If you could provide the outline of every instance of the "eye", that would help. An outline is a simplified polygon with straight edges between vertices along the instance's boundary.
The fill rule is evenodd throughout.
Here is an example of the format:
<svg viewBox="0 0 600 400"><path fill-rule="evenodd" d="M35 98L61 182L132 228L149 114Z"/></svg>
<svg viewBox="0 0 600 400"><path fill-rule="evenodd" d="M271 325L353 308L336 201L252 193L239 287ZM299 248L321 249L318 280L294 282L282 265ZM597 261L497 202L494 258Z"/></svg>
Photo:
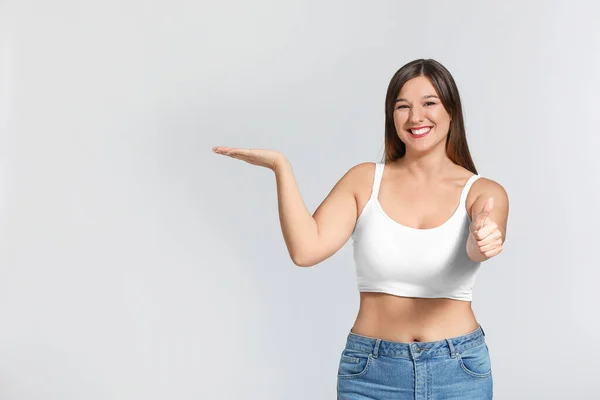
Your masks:
<svg viewBox="0 0 600 400"><path fill-rule="evenodd" d="M437 104L434 102L426 102L425 105L429 105L429 104L433 105Z"/></svg>
<svg viewBox="0 0 600 400"><path fill-rule="evenodd" d="M397 109L406 108L407 108L409 107L405 105L401 105L397 107Z"/></svg>

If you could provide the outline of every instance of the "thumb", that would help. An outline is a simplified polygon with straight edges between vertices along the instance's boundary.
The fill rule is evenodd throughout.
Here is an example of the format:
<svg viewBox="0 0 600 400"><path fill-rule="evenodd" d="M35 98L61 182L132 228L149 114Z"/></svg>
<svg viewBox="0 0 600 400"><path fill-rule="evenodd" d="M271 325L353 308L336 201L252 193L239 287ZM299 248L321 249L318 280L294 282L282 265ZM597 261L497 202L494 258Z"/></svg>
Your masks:
<svg viewBox="0 0 600 400"><path fill-rule="evenodd" d="M490 197L484 205L481 211L477 214L475 218L475 222L479 225L479 229L481 229L485 224L486 219L488 218L493 209L494 202L493 201L493 197Z"/></svg>

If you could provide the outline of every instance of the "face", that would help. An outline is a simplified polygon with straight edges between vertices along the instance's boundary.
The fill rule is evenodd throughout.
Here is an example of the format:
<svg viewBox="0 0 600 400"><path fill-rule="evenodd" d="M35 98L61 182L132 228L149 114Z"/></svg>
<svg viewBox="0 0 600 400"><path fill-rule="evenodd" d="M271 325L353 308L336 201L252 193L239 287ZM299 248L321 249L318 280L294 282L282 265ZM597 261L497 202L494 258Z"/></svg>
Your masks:
<svg viewBox="0 0 600 400"><path fill-rule="evenodd" d="M449 129L451 120L431 82L425 76L420 76L407 81L401 89L394 107L394 123L398 136L405 144L408 151L412 150L420 152L427 151L439 145L444 146Z"/></svg>

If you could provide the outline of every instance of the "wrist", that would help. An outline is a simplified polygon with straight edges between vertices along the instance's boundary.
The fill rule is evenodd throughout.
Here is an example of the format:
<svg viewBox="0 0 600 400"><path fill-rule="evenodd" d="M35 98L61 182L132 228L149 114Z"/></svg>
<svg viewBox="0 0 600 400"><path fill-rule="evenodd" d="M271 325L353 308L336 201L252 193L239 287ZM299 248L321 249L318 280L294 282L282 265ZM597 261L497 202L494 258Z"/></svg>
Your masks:
<svg viewBox="0 0 600 400"><path fill-rule="evenodd" d="M284 168L291 168L291 165L287 159L283 155L278 158L277 158L273 164L272 170L276 173Z"/></svg>

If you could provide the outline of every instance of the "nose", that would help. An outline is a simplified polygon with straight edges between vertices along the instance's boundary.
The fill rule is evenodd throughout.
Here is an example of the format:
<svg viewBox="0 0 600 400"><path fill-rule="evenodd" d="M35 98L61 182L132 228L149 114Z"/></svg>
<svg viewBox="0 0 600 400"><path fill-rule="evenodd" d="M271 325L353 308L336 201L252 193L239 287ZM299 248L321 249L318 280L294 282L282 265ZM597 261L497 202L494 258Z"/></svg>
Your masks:
<svg viewBox="0 0 600 400"><path fill-rule="evenodd" d="M420 107L416 106L410 109L409 120L411 124L415 124L423 121L424 117L424 115L423 111Z"/></svg>

